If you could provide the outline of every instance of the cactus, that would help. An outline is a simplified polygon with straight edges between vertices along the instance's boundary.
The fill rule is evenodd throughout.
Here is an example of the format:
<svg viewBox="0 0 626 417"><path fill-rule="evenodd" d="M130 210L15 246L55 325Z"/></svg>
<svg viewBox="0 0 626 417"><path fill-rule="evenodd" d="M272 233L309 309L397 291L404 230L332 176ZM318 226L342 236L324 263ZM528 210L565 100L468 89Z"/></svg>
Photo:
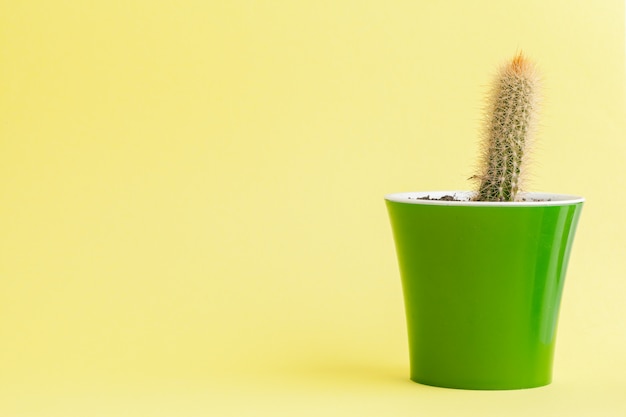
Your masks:
<svg viewBox="0 0 626 417"><path fill-rule="evenodd" d="M474 200L479 201L513 201L521 187L529 147L534 134L539 104L539 78L534 65L520 52L509 62L501 68L493 85L486 110L485 121L485 129L483 133L483 153L477 174L473 177L479 184Z"/></svg>

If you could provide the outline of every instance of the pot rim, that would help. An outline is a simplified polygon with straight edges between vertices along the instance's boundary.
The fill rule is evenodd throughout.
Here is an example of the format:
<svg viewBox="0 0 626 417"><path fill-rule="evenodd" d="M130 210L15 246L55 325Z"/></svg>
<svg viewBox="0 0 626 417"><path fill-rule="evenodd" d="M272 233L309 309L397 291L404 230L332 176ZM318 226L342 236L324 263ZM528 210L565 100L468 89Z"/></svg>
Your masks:
<svg viewBox="0 0 626 417"><path fill-rule="evenodd" d="M512 202L496 202L474 201L470 200L476 192L470 191L421 191L419 192L405 192L388 194L384 197L387 201L410 204L434 205L447 206L472 206L476 207L480 206L497 207L559 206L583 203L586 200L582 197L573 195L539 192L522 192L518 194L516 201ZM455 198L455 201L439 200L425 200L421 198L428 197L438 199L445 196L451 196Z"/></svg>

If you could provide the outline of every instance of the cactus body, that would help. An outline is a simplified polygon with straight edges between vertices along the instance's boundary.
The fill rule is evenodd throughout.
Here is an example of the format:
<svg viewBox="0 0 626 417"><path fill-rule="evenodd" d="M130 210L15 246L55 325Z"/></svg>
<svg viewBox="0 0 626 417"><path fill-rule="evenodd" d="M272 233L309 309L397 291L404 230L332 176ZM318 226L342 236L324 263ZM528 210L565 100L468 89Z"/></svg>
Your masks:
<svg viewBox="0 0 626 417"><path fill-rule="evenodd" d="M480 183L474 200L481 201L513 201L520 188L528 152L528 148L534 134L539 104L539 79L534 65L520 53L502 68L494 82L486 111L482 161L478 171L474 178Z"/></svg>

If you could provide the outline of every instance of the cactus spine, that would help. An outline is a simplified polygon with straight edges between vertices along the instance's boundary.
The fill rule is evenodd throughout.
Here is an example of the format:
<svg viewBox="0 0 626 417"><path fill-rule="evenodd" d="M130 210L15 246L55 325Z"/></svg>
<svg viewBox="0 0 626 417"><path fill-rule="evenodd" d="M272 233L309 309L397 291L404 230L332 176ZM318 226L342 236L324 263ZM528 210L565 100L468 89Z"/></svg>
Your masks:
<svg viewBox="0 0 626 417"><path fill-rule="evenodd" d="M519 191L528 153L528 148L534 134L539 104L539 78L534 65L520 52L512 60L502 67L493 85L486 111L483 138L483 152L478 173L473 177L480 184L474 200L481 201L514 201L517 193Z"/></svg>

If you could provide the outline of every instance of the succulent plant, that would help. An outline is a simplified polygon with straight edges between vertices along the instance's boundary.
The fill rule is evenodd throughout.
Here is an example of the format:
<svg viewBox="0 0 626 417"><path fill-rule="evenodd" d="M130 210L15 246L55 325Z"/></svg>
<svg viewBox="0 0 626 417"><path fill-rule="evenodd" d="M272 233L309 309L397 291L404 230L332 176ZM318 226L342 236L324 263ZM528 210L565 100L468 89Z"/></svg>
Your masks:
<svg viewBox="0 0 626 417"><path fill-rule="evenodd" d="M514 201L521 186L527 161L528 151L535 132L540 98L540 80L535 65L520 52L501 68L493 84L488 100L485 116L485 124L482 141L482 154L478 172L472 178L478 182L478 188L474 198L477 201Z"/></svg>

